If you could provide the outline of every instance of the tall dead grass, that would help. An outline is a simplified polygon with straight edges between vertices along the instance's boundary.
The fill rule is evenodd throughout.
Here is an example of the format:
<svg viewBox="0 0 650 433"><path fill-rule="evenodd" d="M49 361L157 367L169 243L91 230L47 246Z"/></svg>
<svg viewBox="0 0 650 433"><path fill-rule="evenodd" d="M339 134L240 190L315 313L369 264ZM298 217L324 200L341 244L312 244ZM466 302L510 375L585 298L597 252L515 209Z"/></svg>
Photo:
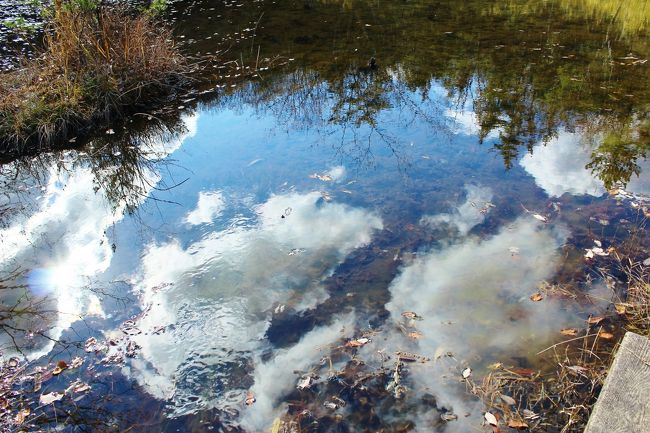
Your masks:
<svg viewBox="0 0 650 433"><path fill-rule="evenodd" d="M146 104L152 100L169 94L183 82L187 68L184 58L173 41L171 31L148 14L134 13L123 6L98 6L92 9L62 7L60 4L45 35L43 52L35 60L26 62L22 68L0 76L0 151L15 151L28 146L45 148L77 134L83 135L89 127L105 124L132 111L137 104Z"/></svg>

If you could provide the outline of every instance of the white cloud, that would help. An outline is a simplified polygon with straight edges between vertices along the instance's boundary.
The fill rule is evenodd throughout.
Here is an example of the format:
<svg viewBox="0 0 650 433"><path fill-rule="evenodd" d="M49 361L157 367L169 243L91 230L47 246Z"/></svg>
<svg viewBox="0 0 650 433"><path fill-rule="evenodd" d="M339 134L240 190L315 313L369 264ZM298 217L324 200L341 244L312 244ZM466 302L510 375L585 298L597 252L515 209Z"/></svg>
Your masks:
<svg viewBox="0 0 650 433"><path fill-rule="evenodd" d="M186 215L185 220L188 224L195 225L203 224L212 222L214 218L218 217L221 213L224 207L224 201L223 194L219 191L208 191L210 192L201 191L199 194L197 207Z"/></svg>

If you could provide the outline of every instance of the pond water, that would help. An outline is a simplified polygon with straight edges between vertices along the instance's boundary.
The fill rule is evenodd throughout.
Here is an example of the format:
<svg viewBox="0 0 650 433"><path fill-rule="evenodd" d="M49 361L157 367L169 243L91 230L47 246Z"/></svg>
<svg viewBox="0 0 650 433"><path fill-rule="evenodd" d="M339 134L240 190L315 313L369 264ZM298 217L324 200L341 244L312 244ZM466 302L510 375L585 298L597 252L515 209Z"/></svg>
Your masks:
<svg viewBox="0 0 650 433"><path fill-rule="evenodd" d="M467 392L461 372L470 366L478 376L496 361L518 368L545 369L551 364L537 353L562 340L561 328L585 328L588 315L606 313L615 294L598 271L614 248L633 241L642 261L648 245L644 230L650 189L646 154L650 146L647 2L638 1L639 14L616 13L607 2L565 1L372 2L368 1L257 1L171 2L169 17L185 50L199 58L218 54L227 65L204 72L209 81L159 112L142 114L101 134L86 147L4 164L1 168L0 286L2 290L2 353L5 360L15 355L43 367L21 386L35 390L20 403L32 409L29 431L278 431L278 419L293 415L310 431L481 431L484 406ZM37 404L41 394L65 390L76 379L91 386L89 392L68 391L56 405ZM84 364L52 377L48 364L83 356ZM571 296L556 296L549 287L572 287Z"/></svg>

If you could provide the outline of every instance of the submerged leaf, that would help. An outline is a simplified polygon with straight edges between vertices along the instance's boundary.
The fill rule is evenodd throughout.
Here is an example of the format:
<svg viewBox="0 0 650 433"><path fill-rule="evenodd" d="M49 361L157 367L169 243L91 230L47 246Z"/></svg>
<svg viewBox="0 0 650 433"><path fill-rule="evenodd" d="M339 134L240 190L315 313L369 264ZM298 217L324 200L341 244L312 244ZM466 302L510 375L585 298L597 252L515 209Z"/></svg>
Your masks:
<svg viewBox="0 0 650 433"><path fill-rule="evenodd" d="M530 299L535 302L539 302L539 301L543 300L543 296L539 292L530 296Z"/></svg>
<svg viewBox="0 0 650 433"><path fill-rule="evenodd" d="M587 323L591 325L596 325L602 322L606 318L603 316L591 316L587 319Z"/></svg>
<svg viewBox="0 0 650 433"><path fill-rule="evenodd" d="M562 335L569 336L577 336L578 334L578 330L574 328L563 328L565 329L561 329L560 332Z"/></svg>
<svg viewBox="0 0 650 433"><path fill-rule="evenodd" d="M515 420L513 419L508 421L508 427L515 429L521 429L521 430L530 428L526 422L519 420Z"/></svg>

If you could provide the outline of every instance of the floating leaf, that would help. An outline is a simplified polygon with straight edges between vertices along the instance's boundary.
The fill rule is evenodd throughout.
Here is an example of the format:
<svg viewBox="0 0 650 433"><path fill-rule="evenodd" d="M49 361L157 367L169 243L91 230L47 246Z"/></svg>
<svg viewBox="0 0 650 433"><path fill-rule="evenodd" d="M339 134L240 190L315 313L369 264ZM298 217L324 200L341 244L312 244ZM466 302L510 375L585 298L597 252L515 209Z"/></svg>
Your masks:
<svg viewBox="0 0 650 433"><path fill-rule="evenodd" d="M516 401L510 396L508 395L502 394L498 397L506 404L511 405L516 405Z"/></svg>
<svg viewBox="0 0 650 433"><path fill-rule="evenodd" d="M51 392L53 393L43 394L39 397L39 400L40 404L45 405L50 404L56 401L58 401L62 399L64 395L63 393L55 392Z"/></svg>
<svg viewBox="0 0 650 433"><path fill-rule="evenodd" d="M574 328L563 328L565 329L561 329L560 332L562 335L569 336L577 336L578 334L578 330Z"/></svg>
<svg viewBox="0 0 650 433"><path fill-rule="evenodd" d="M508 427L515 429L521 429L519 430L527 429L529 428L528 424L525 422L521 420L515 420L513 419L508 421Z"/></svg>
<svg viewBox="0 0 650 433"><path fill-rule="evenodd" d="M538 292L530 296L530 299L535 302L539 302L539 301L543 300L543 296Z"/></svg>
<svg viewBox="0 0 650 433"><path fill-rule="evenodd" d="M465 379L469 378L471 376L472 372L471 368L468 367L462 371L462 377Z"/></svg>
<svg viewBox="0 0 650 433"><path fill-rule="evenodd" d="M248 406L250 406L256 402L256 399L254 395L251 391L248 391L246 396L245 403Z"/></svg>
<svg viewBox="0 0 650 433"><path fill-rule="evenodd" d="M486 412L484 415L485 420L491 425L493 426L497 426L498 425L498 421L496 417L496 416L489 412Z"/></svg>

